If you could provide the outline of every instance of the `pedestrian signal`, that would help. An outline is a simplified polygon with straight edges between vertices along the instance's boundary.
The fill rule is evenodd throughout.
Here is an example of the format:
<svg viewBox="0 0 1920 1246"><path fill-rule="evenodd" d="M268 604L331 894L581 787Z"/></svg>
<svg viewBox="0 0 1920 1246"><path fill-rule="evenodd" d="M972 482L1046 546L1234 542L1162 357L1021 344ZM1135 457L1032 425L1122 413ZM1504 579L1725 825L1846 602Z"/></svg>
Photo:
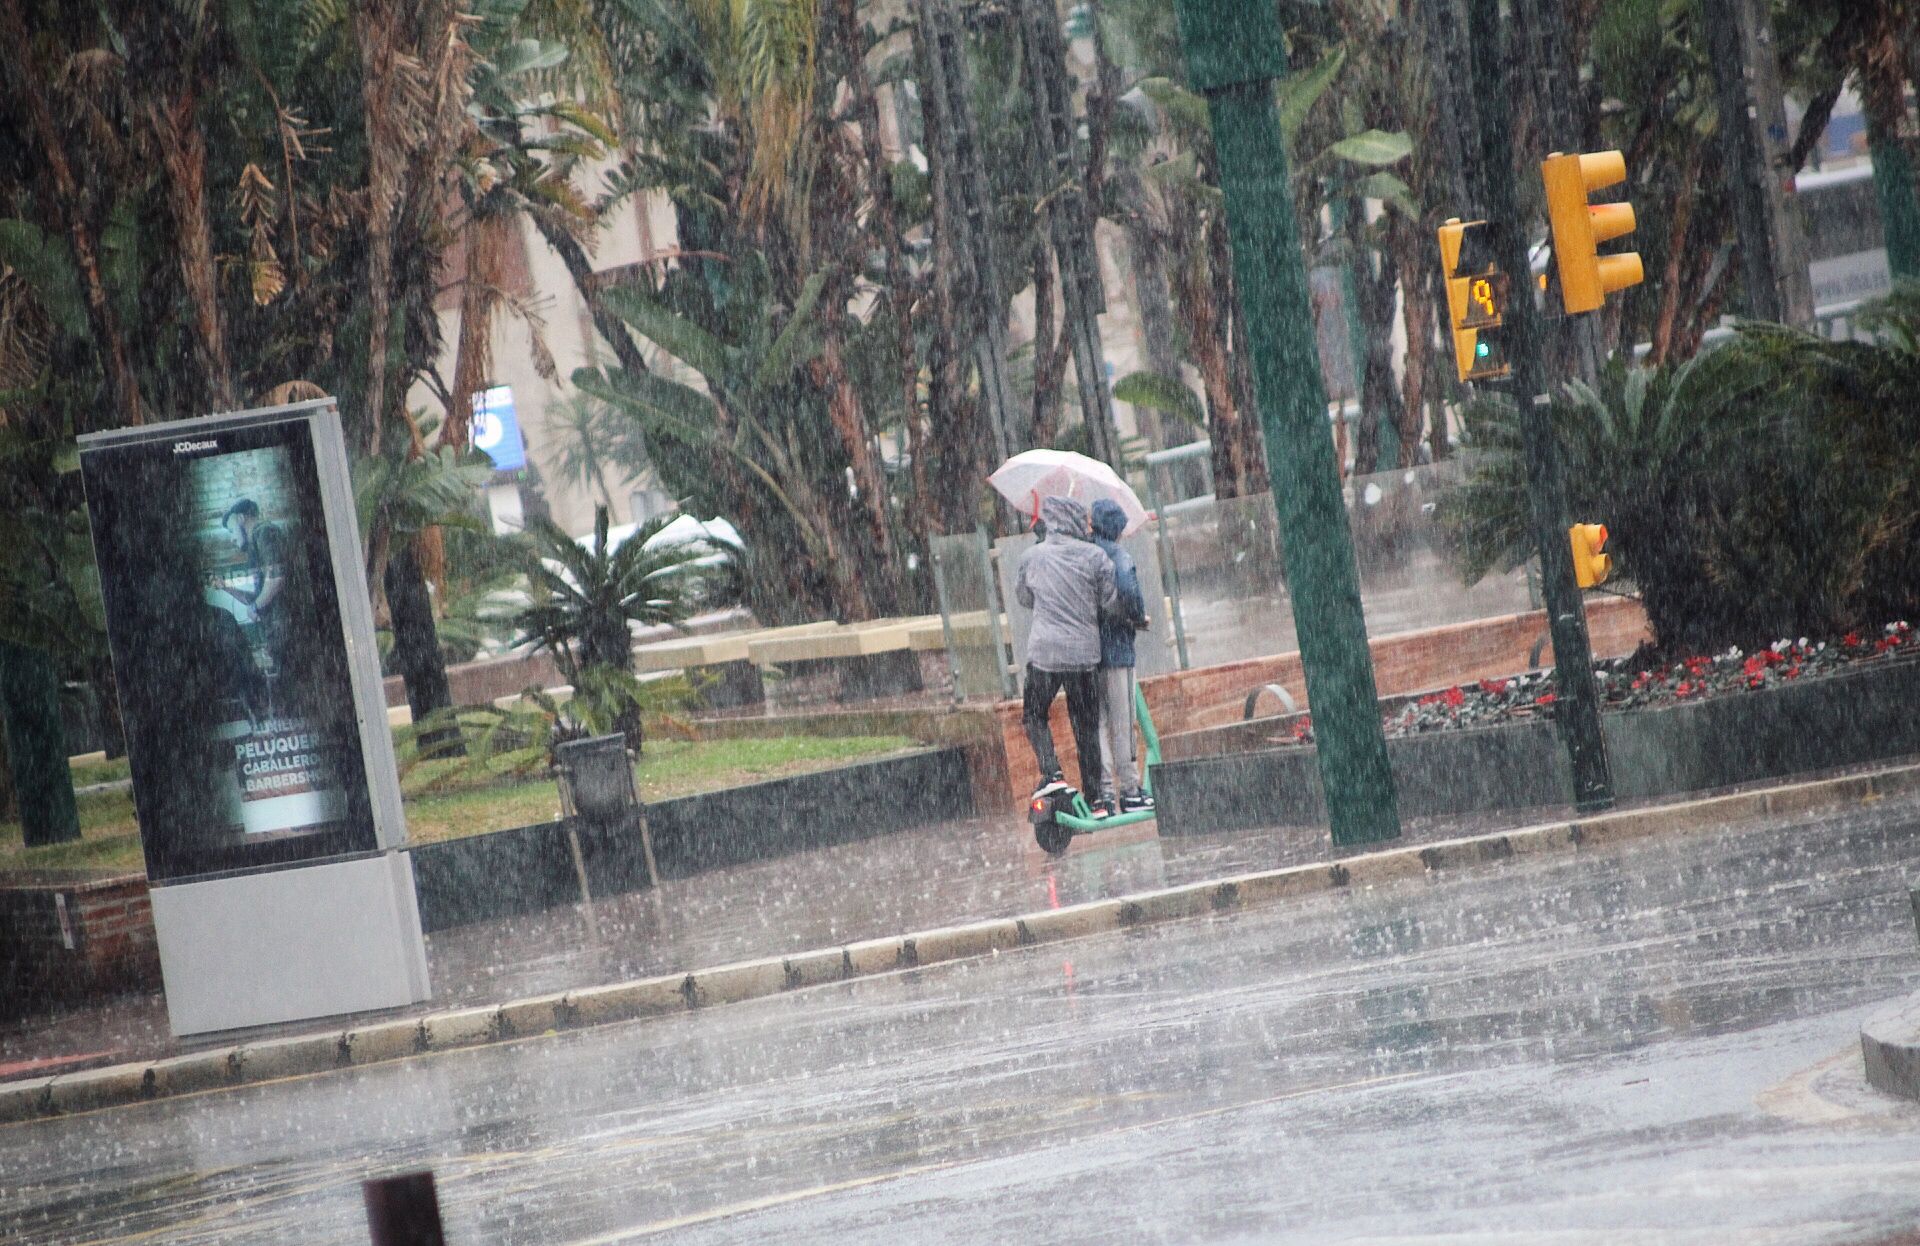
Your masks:
<svg viewBox="0 0 1920 1246"><path fill-rule="evenodd" d="M1460 381L1497 379L1511 372L1502 346L1501 335L1510 289L1510 277L1499 271L1493 254L1492 239L1485 221L1464 222L1453 217L1438 229L1457 370Z"/></svg>

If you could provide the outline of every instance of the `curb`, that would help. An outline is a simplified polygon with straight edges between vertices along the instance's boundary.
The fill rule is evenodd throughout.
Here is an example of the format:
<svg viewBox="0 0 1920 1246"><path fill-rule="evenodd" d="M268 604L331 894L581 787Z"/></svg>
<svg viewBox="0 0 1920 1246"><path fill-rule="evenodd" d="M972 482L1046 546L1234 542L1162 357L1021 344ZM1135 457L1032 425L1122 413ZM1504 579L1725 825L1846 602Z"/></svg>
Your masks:
<svg viewBox="0 0 1920 1246"><path fill-rule="evenodd" d="M1886 1093L1911 1100L1920 1100L1920 993L1872 1017L1861 1028L1861 1043L1866 1079L1870 1085Z"/></svg>
<svg viewBox="0 0 1920 1246"><path fill-rule="evenodd" d="M1704 831L1740 820L1854 804L1920 791L1920 763L1874 772L1380 851L1339 860L1243 874L1008 918L981 921L806 952L347 1028L0 1084L0 1123L40 1119L449 1051L757 999L793 990L1199 916L1260 908L1296 897L1528 855L1588 850L1654 836ZM1875 1021L1861 1032L1870 1082L1892 1092L1920 1099L1920 995Z"/></svg>

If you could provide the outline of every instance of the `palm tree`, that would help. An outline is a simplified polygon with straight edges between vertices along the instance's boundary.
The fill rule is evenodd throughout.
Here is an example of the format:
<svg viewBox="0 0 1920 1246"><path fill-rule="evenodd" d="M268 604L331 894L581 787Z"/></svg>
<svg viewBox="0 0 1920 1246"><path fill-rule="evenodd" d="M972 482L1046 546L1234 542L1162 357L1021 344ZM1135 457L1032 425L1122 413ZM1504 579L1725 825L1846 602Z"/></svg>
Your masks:
<svg viewBox="0 0 1920 1246"><path fill-rule="evenodd" d="M576 390L548 404L546 415L554 442L552 465L557 475L597 492L608 508L614 504L609 480L610 472L636 478L650 467L642 430L630 421L623 420L608 402Z"/></svg>
<svg viewBox="0 0 1920 1246"><path fill-rule="evenodd" d="M706 392L654 373L581 369L572 378L580 390L631 416L658 446L663 463L674 452L690 455L727 484L725 497L743 510L761 596L755 613L769 619L806 607L816 577L826 582L830 606L850 619L874 618L878 612L859 546L846 520L845 492L831 492L832 477L821 469L825 396L808 384L807 365L823 352L816 312L826 280L818 274L805 283L795 304L783 309L774 298L768 262L754 254L734 263L719 312L735 336L724 339L669 306L667 300L630 287L609 292L609 300L626 322L700 377ZM791 557L796 543L805 559Z"/></svg>
<svg viewBox="0 0 1920 1246"><path fill-rule="evenodd" d="M636 751L643 743L641 705L631 686L633 665L631 625L679 625L689 616L706 571L700 564L715 552L703 542L660 542L656 539L674 516L656 516L616 546L609 546L609 510L598 505L592 545L583 545L546 519L530 522L523 536L532 601L512 619L520 634L516 641L550 653L579 696L614 701L611 718Z"/></svg>

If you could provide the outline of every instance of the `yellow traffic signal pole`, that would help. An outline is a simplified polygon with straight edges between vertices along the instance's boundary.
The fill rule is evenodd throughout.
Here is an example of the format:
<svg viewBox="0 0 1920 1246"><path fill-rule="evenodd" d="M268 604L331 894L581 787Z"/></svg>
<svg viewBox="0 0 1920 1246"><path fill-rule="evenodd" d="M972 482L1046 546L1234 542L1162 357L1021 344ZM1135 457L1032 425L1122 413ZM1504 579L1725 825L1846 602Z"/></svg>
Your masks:
<svg viewBox="0 0 1920 1246"><path fill-rule="evenodd" d="M1483 156L1482 207L1494 233L1498 267L1512 277L1512 290L1503 325L1507 358L1513 373L1509 391L1518 405L1535 546L1538 550L1558 687L1555 718L1570 758L1576 808L1583 812L1611 807L1615 803L1610 769L1600 725L1590 643L1581 595L1574 578L1563 472L1550 415L1550 396L1542 357L1546 324L1537 304L1525 233L1520 224L1508 99L1512 86L1503 50L1499 0L1469 0L1468 40Z"/></svg>

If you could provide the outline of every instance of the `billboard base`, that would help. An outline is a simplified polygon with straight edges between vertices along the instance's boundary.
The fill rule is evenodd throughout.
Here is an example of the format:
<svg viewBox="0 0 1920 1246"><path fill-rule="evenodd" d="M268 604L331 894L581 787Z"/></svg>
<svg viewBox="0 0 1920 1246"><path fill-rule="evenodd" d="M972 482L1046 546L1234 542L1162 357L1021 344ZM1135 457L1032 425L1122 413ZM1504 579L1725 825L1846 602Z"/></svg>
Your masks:
<svg viewBox="0 0 1920 1246"><path fill-rule="evenodd" d="M181 1036L409 1005L429 997L428 972L409 855L395 851L375 856L219 878L152 886L150 893L171 1029Z"/></svg>

